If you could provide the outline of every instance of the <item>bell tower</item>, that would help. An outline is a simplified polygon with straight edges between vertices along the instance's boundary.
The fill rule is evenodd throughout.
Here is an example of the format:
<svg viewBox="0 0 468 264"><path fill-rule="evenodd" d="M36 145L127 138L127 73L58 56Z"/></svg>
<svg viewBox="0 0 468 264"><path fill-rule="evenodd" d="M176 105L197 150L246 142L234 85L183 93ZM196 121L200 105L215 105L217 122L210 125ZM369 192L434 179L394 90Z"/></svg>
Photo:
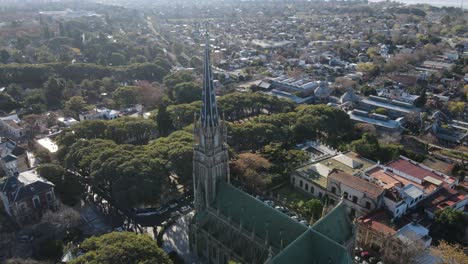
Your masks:
<svg viewBox="0 0 468 264"><path fill-rule="evenodd" d="M206 33L203 78L202 105L199 119L195 120L194 129L194 136L195 140L193 162L193 177L195 204L195 210L199 212L207 208L215 198L218 184L221 181L229 182L228 149L226 142L227 136L227 132L224 120L220 120L216 101L216 97L214 89L210 59L210 50L208 33Z"/></svg>

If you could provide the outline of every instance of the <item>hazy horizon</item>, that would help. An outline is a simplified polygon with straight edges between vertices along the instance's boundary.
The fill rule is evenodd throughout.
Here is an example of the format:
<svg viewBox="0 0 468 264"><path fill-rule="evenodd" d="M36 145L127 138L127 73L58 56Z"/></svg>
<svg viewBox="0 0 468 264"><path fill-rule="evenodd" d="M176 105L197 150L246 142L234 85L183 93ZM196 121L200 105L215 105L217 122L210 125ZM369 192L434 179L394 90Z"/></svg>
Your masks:
<svg viewBox="0 0 468 264"><path fill-rule="evenodd" d="M398 0L395 2L401 2L407 4L428 4L439 7L447 6L448 7L460 7L463 1L463 8L467 8L468 7L468 3L466 1L462 0ZM382 2L387 0L368 0L371 2Z"/></svg>

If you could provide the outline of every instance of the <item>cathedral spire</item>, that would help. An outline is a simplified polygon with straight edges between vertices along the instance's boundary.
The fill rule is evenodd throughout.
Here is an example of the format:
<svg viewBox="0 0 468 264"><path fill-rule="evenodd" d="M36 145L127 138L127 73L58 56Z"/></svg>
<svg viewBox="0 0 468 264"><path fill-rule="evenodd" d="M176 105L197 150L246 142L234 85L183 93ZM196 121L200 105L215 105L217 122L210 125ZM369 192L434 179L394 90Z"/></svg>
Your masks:
<svg viewBox="0 0 468 264"><path fill-rule="evenodd" d="M214 127L218 126L219 118L217 108L216 99L213 82L211 65L210 60L210 51L208 31L205 35L205 45L204 66L203 81L202 102L201 117L201 123L202 127Z"/></svg>

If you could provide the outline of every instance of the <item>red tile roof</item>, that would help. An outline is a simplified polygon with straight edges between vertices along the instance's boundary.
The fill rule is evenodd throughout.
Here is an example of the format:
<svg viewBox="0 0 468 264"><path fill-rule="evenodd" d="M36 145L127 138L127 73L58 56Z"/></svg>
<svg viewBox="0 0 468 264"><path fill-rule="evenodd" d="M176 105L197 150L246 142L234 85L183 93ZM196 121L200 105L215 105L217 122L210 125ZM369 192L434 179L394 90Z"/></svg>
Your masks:
<svg viewBox="0 0 468 264"><path fill-rule="evenodd" d="M393 173L387 172L385 172L383 168L379 167L375 167L367 172L368 175L380 181L386 185L382 187L386 189L387 189L391 188L400 183L398 180L393 177Z"/></svg>
<svg viewBox="0 0 468 264"><path fill-rule="evenodd" d="M403 159L398 159L388 163L387 166L396 170L400 171L418 179L423 180L425 176L430 176L434 178L439 180L444 181L444 178L433 172L422 167L418 165Z"/></svg>
<svg viewBox="0 0 468 264"><path fill-rule="evenodd" d="M338 170L334 170L328 176L328 178L345 185L351 188L368 194L374 197L378 197L385 190L377 185L373 183L367 181L361 178Z"/></svg>
<svg viewBox="0 0 468 264"><path fill-rule="evenodd" d="M443 187L424 201L425 209L434 212L439 209L442 209L448 206L452 206L464 200L465 199L465 195L460 193L456 190L449 188Z"/></svg>
<svg viewBox="0 0 468 264"><path fill-rule="evenodd" d="M388 211L383 210L379 210L371 213L367 215L360 217L357 221L362 224L366 225L372 229L377 231L381 233L393 235L402 227L411 222L411 218L404 216L393 223L391 222L392 216Z"/></svg>

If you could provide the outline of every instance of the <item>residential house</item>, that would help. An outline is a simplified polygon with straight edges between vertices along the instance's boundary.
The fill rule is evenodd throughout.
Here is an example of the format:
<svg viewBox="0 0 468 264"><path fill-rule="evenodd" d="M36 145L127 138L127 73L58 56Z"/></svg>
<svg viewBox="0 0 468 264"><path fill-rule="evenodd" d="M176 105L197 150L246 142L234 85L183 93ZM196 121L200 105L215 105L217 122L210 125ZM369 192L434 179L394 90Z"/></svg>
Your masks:
<svg viewBox="0 0 468 264"><path fill-rule="evenodd" d="M2 117L0 119L0 132L3 132L8 137L15 139L21 139L25 137L26 135L26 126L18 116L19 115L15 114L13 115Z"/></svg>
<svg viewBox="0 0 468 264"><path fill-rule="evenodd" d="M19 175L6 177L0 181L0 198L2 201L4 210L18 225L22 225L32 223L40 218L45 211L50 210L56 210L58 205L56 199L54 191L54 184L39 176L36 170L35 169L19 173Z"/></svg>
<svg viewBox="0 0 468 264"><path fill-rule="evenodd" d="M59 117L57 120L59 124L61 124L65 126L66 127L70 127L80 122L75 119L71 117Z"/></svg>
<svg viewBox="0 0 468 264"><path fill-rule="evenodd" d="M25 171L29 169L29 164L26 152L24 148L18 146L16 142L10 139L0 137L0 167L7 176L12 176L17 173Z"/></svg>
<svg viewBox="0 0 468 264"><path fill-rule="evenodd" d="M456 179L402 156L399 158L384 165L378 164L368 169L361 174L361 178L378 185L386 190L383 197L383 205L391 214L393 219L397 219L407 214L408 211L426 202L433 203L435 194L444 189L450 192L457 183ZM441 200L452 199L453 205L458 203L458 207L464 205L459 196L455 201L453 195L445 199L440 198L440 201L433 204L432 211L439 205Z"/></svg>
<svg viewBox="0 0 468 264"><path fill-rule="evenodd" d="M429 235L429 229L418 223L417 219L403 218L398 221L390 221L391 218L385 210L378 210L360 218L357 221L358 230L357 237L357 244L360 246L372 249L379 252L380 255L387 255L400 256L404 259L405 253L414 250L421 252L431 245L432 239ZM401 259L402 263L408 260Z"/></svg>
<svg viewBox="0 0 468 264"><path fill-rule="evenodd" d="M466 193L462 190L457 190L449 188L443 187L435 192L430 196L423 202L424 211L427 216L432 219L435 217L435 213L440 210L450 207L460 211L466 212L468 208L468 201Z"/></svg>
<svg viewBox="0 0 468 264"><path fill-rule="evenodd" d="M103 107L101 108L97 108L84 112L80 113L79 116L80 121L89 120L110 120L118 118L120 113L119 111L113 110Z"/></svg>

